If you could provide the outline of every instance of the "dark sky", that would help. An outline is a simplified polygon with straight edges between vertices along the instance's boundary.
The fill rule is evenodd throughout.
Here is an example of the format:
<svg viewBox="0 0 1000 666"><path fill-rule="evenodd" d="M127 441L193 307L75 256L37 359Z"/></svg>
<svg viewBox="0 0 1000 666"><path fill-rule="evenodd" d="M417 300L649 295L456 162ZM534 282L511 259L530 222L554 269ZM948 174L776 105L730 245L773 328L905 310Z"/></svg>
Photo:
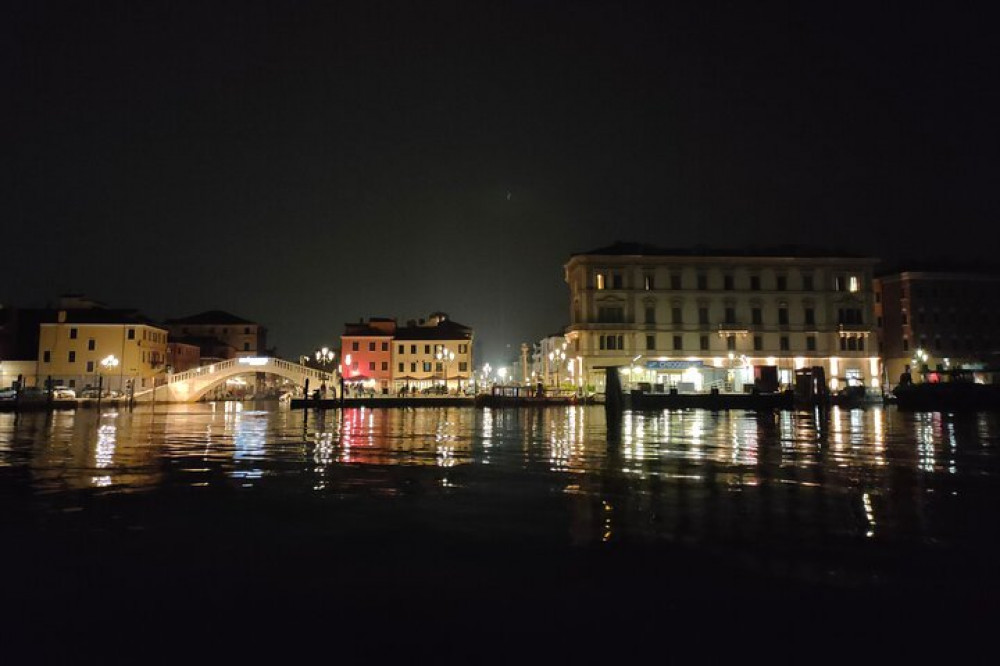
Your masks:
<svg viewBox="0 0 1000 666"><path fill-rule="evenodd" d="M998 187L1000 54L992 17L974 6L951 3L755 3L357 2L58 2L7 0L0 16L0 103L3 137L0 212L4 266L0 303L33 305L70 290L165 317L219 307L267 324L279 352L291 357L337 339L343 321L371 315L413 318L439 308L477 329L483 361L564 325L569 311L561 267L569 254L625 239L671 246L800 243L837 246L888 258L990 258L1000 242Z"/></svg>

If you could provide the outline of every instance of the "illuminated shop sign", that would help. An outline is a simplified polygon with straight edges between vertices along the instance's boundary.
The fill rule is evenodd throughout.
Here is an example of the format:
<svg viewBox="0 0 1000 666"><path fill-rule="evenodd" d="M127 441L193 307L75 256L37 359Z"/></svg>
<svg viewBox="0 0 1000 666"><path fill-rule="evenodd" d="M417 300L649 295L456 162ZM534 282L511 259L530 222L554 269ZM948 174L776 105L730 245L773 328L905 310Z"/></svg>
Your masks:
<svg viewBox="0 0 1000 666"><path fill-rule="evenodd" d="M647 369L660 370L685 370L689 368L697 368L704 367L704 362L700 360L691 361L681 360L647 360L645 366Z"/></svg>

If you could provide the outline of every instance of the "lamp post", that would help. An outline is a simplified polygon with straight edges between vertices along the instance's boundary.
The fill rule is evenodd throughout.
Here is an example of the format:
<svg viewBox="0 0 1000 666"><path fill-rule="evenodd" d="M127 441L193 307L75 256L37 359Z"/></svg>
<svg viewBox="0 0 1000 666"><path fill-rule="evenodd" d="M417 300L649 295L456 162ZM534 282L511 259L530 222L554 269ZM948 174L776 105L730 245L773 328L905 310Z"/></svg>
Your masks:
<svg viewBox="0 0 1000 666"><path fill-rule="evenodd" d="M447 392L447 371L449 363L454 360L455 356L454 352L442 346L437 352L435 356L438 361L442 363L443 373L443 383Z"/></svg>
<svg viewBox="0 0 1000 666"><path fill-rule="evenodd" d="M112 354L110 354L99 362L103 372L99 373L98 401L100 401L103 394L103 375L111 371L120 364L119 359Z"/></svg>
<svg viewBox="0 0 1000 666"><path fill-rule="evenodd" d="M317 363L323 370L328 371L329 367L332 365L336 355L334 352L325 346L315 352L315 358Z"/></svg>
<svg viewBox="0 0 1000 666"><path fill-rule="evenodd" d="M555 372L556 378L555 387L558 388L560 383L560 364L565 361L566 357L565 349L560 349L549 352L549 359L555 367Z"/></svg>

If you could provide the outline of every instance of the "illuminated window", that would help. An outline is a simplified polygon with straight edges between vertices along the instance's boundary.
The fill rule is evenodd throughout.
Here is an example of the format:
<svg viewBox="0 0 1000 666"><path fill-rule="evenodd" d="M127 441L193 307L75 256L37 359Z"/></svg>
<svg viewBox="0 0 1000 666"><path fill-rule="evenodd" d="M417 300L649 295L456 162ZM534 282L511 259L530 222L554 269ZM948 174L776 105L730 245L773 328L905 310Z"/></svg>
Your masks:
<svg viewBox="0 0 1000 666"><path fill-rule="evenodd" d="M851 292L856 292L860 290L860 279L856 276L850 276L848 279L848 290Z"/></svg>
<svg viewBox="0 0 1000 666"><path fill-rule="evenodd" d="M597 273L595 277L595 281L596 289L601 290L605 290L605 277L603 273Z"/></svg>
<svg viewBox="0 0 1000 666"><path fill-rule="evenodd" d="M645 290L654 290L654 279L652 275L646 275L644 278L644 286Z"/></svg>

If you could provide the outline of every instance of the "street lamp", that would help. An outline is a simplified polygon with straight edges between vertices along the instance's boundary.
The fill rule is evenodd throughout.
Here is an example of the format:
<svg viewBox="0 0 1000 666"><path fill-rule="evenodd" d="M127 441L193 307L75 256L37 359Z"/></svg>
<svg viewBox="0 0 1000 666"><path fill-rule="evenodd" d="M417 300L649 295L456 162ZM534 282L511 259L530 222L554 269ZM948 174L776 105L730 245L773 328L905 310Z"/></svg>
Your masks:
<svg viewBox="0 0 1000 666"><path fill-rule="evenodd" d="M443 373L443 383L447 391L447 371L449 363L454 360L455 356L454 352L442 346L437 352L435 356L438 361L442 363Z"/></svg>
<svg viewBox="0 0 1000 666"><path fill-rule="evenodd" d="M550 361L554 364L555 367L556 379L555 385L558 389L559 383L560 363L565 361L566 355L564 348L559 350L551 351L548 356Z"/></svg>
<svg viewBox="0 0 1000 666"><path fill-rule="evenodd" d="M318 364L325 370L332 364L335 358L335 352L324 346L315 352L315 358Z"/></svg>
<svg viewBox="0 0 1000 666"><path fill-rule="evenodd" d="M99 376L99 382L98 393L99 399L103 394L103 375L110 372L120 364L119 359L112 354L110 354L99 362L103 370Z"/></svg>

